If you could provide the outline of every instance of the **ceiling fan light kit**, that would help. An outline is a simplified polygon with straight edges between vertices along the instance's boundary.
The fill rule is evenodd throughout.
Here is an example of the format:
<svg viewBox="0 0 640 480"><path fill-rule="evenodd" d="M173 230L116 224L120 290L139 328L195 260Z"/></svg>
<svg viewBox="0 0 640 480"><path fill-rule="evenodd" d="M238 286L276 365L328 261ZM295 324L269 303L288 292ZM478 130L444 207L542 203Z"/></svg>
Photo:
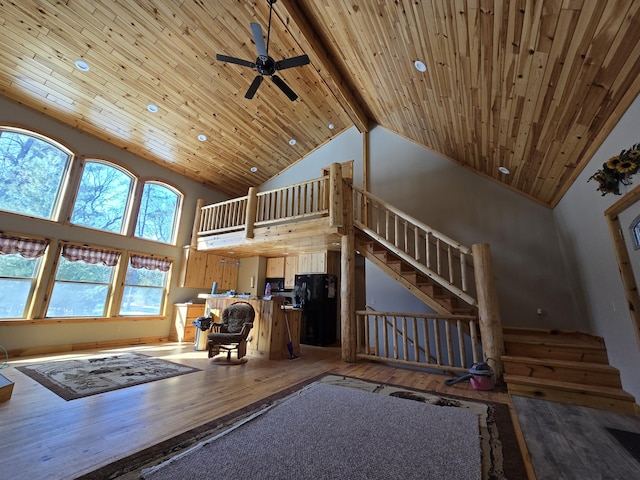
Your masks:
<svg viewBox="0 0 640 480"><path fill-rule="evenodd" d="M258 74L254 79L245 94L245 98L252 99L257 91L265 76L269 76L277 87L292 101L295 101L298 97L296 93L275 73L280 70L306 65L310 63L309 57L305 54L298 56L276 61L268 54L269 43L273 5L278 0L267 0L269 7L269 18L267 34L267 41L265 45L261 24L254 23L250 23L253 39L256 46L258 56L255 62L220 54L215 55L217 60L250 68L255 70Z"/></svg>

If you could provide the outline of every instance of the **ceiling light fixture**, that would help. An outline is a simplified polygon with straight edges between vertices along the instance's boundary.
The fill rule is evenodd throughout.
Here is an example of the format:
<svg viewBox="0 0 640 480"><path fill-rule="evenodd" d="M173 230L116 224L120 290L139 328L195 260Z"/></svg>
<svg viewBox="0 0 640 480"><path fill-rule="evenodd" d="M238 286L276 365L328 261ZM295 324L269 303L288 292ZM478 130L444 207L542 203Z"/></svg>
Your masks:
<svg viewBox="0 0 640 480"><path fill-rule="evenodd" d="M293 146L297 144L295 143L297 143L295 139L290 139L289 141L289 145Z"/></svg>
<svg viewBox="0 0 640 480"><path fill-rule="evenodd" d="M328 126L329 129L332 130L335 128L334 124L330 123Z"/></svg>
<svg viewBox="0 0 640 480"><path fill-rule="evenodd" d="M207 140L207 136L203 134L199 134L201 135L197 135L199 136L197 137L199 141L203 142Z"/></svg>
<svg viewBox="0 0 640 480"><path fill-rule="evenodd" d="M90 70L90 66L89 65L86 61L79 59L75 61L75 66L80 70L84 72L88 72Z"/></svg>
<svg viewBox="0 0 640 480"><path fill-rule="evenodd" d="M252 173L256 173L258 170L258 168L254 166L250 168L250 170Z"/></svg>
<svg viewBox="0 0 640 480"><path fill-rule="evenodd" d="M157 113L159 109L157 105L153 104L148 104L147 106L147 110L152 113Z"/></svg>
<svg viewBox="0 0 640 480"><path fill-rule="evenodd" d="M507 175L511 173L509 169L503 166L500 166L498 169L500 172Z"/></svg>
<svg viewBox="0 0 640 480"><path fill-rule="evenodd" d="M421 72L425 72L427 69L426 65L421 61L417 60L414 63L415 68L419 71Z"/></svg>

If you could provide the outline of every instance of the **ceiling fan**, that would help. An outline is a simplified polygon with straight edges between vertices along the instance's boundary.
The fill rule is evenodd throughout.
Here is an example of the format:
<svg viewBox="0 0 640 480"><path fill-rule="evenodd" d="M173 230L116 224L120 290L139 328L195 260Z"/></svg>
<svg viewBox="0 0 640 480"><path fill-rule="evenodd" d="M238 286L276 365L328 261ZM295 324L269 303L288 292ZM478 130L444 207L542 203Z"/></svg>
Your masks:
<svg viewBox="0 0 640 480"><path fill-rule="evenodd" d="M248 67L256 70L258 74L254 79L245 95L245 98L252 99L265 76L270 76L275 85L293 102L299 97L275 72L289 68L306 65L310 63L309 57L306 54L278 61L274 61L268 54L269 40L273 5L278 0L266 0L270 7L266 47L265 45L261 25L256 23L250 23L254 41L256 45L258 56L255 63L245 60L220 54L216 55L216 60Z"/></svg>

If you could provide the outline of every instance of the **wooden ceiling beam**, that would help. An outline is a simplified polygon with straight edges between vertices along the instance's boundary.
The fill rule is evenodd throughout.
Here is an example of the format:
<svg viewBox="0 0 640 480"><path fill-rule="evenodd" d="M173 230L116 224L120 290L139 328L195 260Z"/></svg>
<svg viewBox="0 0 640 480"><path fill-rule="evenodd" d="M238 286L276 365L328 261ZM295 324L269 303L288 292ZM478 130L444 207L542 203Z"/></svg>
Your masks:
<svg viewBox="0 0 640 480"><path fill-rule="evenodd" d="M312 25L299 3L294 0L282 0L274 5L274 10L295 40L310 58L317 71L347 115L361 133L368 132L372 123L371 116L367 113L360 100L353 94L351 82L341 73L332 60L332 56L325 46L324 42Z"/></svg>

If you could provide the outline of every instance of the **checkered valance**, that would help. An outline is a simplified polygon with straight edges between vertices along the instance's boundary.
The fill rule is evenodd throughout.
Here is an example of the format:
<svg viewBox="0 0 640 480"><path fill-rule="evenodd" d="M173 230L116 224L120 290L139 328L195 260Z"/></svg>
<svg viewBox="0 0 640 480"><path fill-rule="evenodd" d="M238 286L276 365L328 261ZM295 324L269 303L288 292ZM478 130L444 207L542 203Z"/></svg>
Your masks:
<svg viewBox="0 0 640 480"><path fill-rule="evenodd" d="M130 263L132 267L138 269L143 268L149 270L159 270L166 273L170 269L172 262L169 258L161 258L132 254L130 257Z"/></svg>
<svg viewBox="0 0 640 480"><path fill-rule="evenodd" d="M72 245L64 245L62 249L62 256L66 259L72 262L81 261L91 264L97 264L101 263L106 266L116 266L120 257L120 252L110 250L93 248L89 247Z"/></svg>
<svg viewBox="0 0 640 480"><path fill-rule="evenodd" d="M19 254L26 258L33 259L42 256L49 244L49 240L43 239L35 239L12 236L0 233L0 254Z"/></svg>

